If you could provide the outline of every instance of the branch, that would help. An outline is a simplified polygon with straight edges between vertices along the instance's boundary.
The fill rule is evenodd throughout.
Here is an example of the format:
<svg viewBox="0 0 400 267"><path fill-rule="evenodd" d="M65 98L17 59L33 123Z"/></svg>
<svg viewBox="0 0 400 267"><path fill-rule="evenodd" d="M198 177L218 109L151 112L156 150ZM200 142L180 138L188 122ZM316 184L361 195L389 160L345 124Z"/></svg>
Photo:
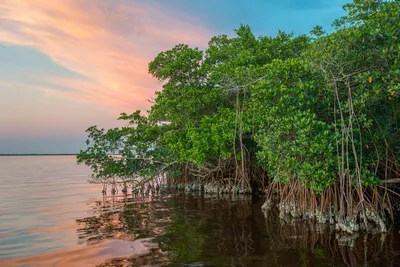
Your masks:
<svg viewBox="0 0 400 267"><path fill-rule="evenodd" d="M400 178L393 178L395 179L383 180L380 182L388 184L400 183Z"/></svg>

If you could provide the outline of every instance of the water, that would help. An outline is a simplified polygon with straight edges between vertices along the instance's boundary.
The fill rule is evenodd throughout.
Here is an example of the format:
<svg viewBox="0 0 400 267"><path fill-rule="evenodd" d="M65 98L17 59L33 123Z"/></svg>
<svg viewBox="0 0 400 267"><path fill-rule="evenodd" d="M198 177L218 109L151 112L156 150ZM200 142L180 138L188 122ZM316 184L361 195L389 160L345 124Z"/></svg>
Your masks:
<svg viewBox="0 0 400 267"><path fill-rule="evenodd" d="M399 229L394 228L386 235L361 235L355 240L300 223L285 225L273 216L266 220L261 211L262 200L249 197L233 198L204 197L197 195L163 195L151 197L114 196L102 197L100 186L86 183L89 171L83 166L76 166L74 156L34 156L30 157L0 157L0 266L156 266L327 266L373 267L384 266L400 266L400 238Z"/></svg>

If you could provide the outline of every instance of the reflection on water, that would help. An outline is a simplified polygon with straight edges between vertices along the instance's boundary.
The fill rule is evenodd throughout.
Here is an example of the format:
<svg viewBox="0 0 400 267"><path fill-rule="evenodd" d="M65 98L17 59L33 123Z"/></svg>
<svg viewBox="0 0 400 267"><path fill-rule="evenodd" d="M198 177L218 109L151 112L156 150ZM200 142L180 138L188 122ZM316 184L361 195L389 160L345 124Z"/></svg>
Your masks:
<svg viewBox="0 0 400 267"><path fill-rule="evenodd" d="M75 165L73 156L63 157L20 157L0 157L0 259L21 257L41 254L48 251L67 248L76 244L76 228L75 219L85 216L89 207L88 204L98 198L98 187L86 183L88 171L85 167Z"/></svg>
<svg viewBox="0 0 400 267"><path fill-rule="evenodd" d="M156 196L152 200L144 198L120 197L108 198L94 206L92 216L77 221L82 228L78 229L80 241L95 245L101 240L109 239L136 240L151 237L156 245L148 256L116 258L100 266L125 263L129 266L155 265L160 264L171 266L349 266L400 266L400 235L393 230L386 235L360 235L356 238L343 235L302 223L286 223L275 216L266 220L260 210L262 201L244 197L238 199L210 197L180 194L174 195Z"/></svg>
<svg viewBox="0 0 400 267"><path fill-rule="evenodd" d="M151 197L124 195L102 197L100 187L86 183L87 169L75 166L73 157L0 157L0 266L318 266L366 266L400 266L400 240L399 229L393 229L386 235L361 235L354 239L305 224L279 221L273 214L267 221L261 211L262 200L252 199L248 196L233 199L229 197L220 198L207 196L183 194L159 195Z"/></svg>

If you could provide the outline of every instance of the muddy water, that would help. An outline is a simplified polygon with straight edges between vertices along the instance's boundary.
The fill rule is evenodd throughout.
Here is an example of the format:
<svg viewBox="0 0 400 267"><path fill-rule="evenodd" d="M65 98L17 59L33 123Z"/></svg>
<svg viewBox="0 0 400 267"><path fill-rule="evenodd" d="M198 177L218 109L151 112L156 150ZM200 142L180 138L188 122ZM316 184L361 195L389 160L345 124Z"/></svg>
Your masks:
<svg viewBox="0 0 400 267"><path fill-rule="evenodd" d="M76 166L74 157L0 157L0 266L318 266L400 266L400 238L399 229L394 228L386 235L360 235L356 238L338 234L332 231L301 223L280 221L274 214L267 220L261 212L262 199L219 197L184 194L168 194L153 196L102 196L100 187L86 183L88 171L84 166Z"/></svg>

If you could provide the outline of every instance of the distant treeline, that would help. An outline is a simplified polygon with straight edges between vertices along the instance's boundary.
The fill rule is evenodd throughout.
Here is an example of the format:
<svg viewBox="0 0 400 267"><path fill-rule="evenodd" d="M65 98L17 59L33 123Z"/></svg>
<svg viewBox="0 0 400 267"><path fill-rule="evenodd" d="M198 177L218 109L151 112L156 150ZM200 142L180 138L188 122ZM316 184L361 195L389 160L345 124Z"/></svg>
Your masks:
<svg viewBox="0 0 400 267"><path fill-rule="evenodd" d="M15 154L12 153L8 154L0 154L0 156L73 156L78 154L76 153L63 153L51 154L53 153L49 154L40 154L36 153L28 154L30 153L26 154Z"/></svg>

